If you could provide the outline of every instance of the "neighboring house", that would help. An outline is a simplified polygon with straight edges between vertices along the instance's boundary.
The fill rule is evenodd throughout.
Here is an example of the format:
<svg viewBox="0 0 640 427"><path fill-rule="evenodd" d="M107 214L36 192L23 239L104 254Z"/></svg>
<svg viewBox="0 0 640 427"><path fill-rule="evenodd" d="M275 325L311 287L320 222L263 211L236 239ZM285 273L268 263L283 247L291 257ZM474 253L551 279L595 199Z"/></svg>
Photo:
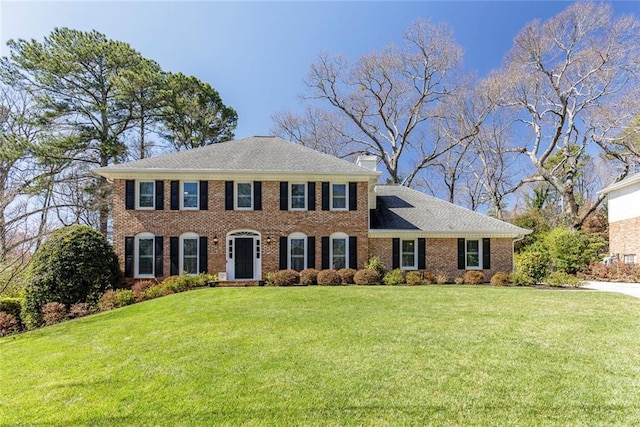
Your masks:
<svg viewBox="0 0 640 427"><path fill-rule="evenodd" d="M605 188L599 192L608 195L609 250L612 256L607 261L635 264L639 261L640 251L640 172Z"/></svg>
<svg viewBox="0 0 640 427"><path fill-rule="evenodd" d="M375 170L375 157L363 156L354 164L275 137L250 137L171 154L95 169L95 173L113 181L113 231L114 247L126 276L139 279L198 272L225 273L227 280L261 280L268 272L284 269L362 268L371 256L378 255L390 269L442 271L452 278L472 269L484 271L487 279L496 271L510 271L513 267L513 241L530 231L451 204L405 187L376 185L381 173Z"/></svg>

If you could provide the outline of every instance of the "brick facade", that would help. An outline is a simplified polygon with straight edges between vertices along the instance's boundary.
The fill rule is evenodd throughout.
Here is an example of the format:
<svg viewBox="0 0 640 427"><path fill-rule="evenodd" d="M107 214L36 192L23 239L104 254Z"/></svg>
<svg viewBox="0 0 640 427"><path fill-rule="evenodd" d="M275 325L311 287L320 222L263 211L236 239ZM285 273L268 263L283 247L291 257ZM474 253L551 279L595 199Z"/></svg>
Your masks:
<svg viewBox="0 0 640 427"><path fill-rule="evenodd" d="M225 210L225 181L208 181L208 210L169 210L170 190L170 180L164 180L164 197L165 205L163 210L125 210L125 180L116 179L114 184L113 218L114 224L113 247L120 260L120 266L124 271L124 244L126 236L134 236L139 233L148 232L164 237L163 246L163 265L164 275L168 276L170 271L169 244L169 236L177 237L184 233L191 232L208 237L208 269L210 273L224 272L226 268L226 237L228 233L236 231L253 231L261 234L262 246L262 274L279 269L279 237L299 232L316 237L316 268L321 269L321 237L338 232L357 237L358 244L357 259L360 267L368 258L368 182L357 182L357 211L322 211L321 182L316 182L316 211L280 211L280 189L278 181L262 181L262 210ZM266 244L267 236L271 237L271 244ZM214 236L218 238L218 244L214 244Z"/></svg>
<svg viewBox="0 0 640 427"><path fill-rule="evenodd" d="M609 247L610 253L617 255L617 261L624 262L624 255L636 255L635 262L637 263L640 258L640 217L637 217L613 222L609 223Z"/></svg>

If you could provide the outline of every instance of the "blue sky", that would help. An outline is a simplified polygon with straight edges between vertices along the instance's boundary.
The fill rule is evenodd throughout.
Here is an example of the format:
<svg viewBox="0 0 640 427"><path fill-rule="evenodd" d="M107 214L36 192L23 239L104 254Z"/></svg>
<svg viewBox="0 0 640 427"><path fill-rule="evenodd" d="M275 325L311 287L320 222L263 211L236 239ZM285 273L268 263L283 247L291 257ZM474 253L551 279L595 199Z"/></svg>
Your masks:
<svg viewBox="0 0 640 427"><path fill-rule="evenodd" d="M158 62L164 70L193 75L209 83L219 91L224 102L237 110L240 117L235 137L269 134L272 126L271 115L278 111L299 111L303 105L298 96L304 92L303 80L310 66L320 52L345 55L350 58L378 50L391 43L399 43L403 32L412 21L420 17L448 24L453 28L457 41L465 49L464 62L466 70L483 75L500 65L504 55L510 48L514 37L526 23L536 18L545 20L560 12L570 3L557 1L493 1L353 2L233 2L81 1L45 2L0 0L0 55L7 56L6 40L20 38L41 40L56 27L67 27L80 30L97 30L112 39L126 42L145 56ZM640 16L640 1L614 1L615 13L634 13Z"/></svg>

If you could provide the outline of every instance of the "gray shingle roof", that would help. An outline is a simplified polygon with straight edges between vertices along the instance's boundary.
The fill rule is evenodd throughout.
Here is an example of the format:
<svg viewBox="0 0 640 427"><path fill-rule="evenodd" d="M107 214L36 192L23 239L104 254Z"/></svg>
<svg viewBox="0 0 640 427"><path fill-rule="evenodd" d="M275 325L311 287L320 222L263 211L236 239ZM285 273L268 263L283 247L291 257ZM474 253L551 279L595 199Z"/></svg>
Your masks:
<svg viewBox="0 0 640 427"><path fill-rule="evenodd" d="M377 210L372 216L371 230L396 230L409 232L413 231L447 235L482 234L511 236L529 234L531 231L465 208L447 202L403 186L377 185L376 190Z"/></svg>
<svg viewBox="0 0 640 427"><path fill-rule="evenodd" d="M160 170L214 172L260 172L303 173L369 175L374 177L380 174L349 162L285 140L278 137L268 137L254 136L193 149L115 165L94 170L99 175L115 172Z"/></svg>

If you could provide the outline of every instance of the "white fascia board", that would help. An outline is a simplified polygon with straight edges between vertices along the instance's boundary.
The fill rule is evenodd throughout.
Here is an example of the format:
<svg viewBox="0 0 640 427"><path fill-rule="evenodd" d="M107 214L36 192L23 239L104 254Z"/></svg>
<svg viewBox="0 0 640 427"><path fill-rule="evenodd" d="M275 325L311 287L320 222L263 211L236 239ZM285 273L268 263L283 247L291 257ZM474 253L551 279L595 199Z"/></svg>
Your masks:
<svg viewBox="0 0 640 427"><path fill-rule="evenodd" d="M636 184L640 182L640 173L635 175L618 182L612 184L597 192L597 194L607 194L613 191L627 187Z"/></svg>
<svg viewBox="0 0 640 427"><path fill-rule="evenodd" d="M225 180L242 178L247 179L267 181L298 180L303 179L309 181L358 181L377 182L381 172L371 172L362 174L352 173L354 174L337 172L315 173L299 172L231 170L227 171L195 170L155 169L132 169L107 167L95 169L92 172L96 175L102 176L112 180L115 179L156 179L160 178L167 179Z"/></svg>
<svg viewBox="0 0 640 427"><path fill-rule="evenodd" d="M522 233L500 232L487 232L477 231L455 232L437 232L414 230L368 230L368 237L371 238L417 238L421 237L428 238L475 238L519 238L526 234L530 234L533 231L527 230Z"/></svg>

